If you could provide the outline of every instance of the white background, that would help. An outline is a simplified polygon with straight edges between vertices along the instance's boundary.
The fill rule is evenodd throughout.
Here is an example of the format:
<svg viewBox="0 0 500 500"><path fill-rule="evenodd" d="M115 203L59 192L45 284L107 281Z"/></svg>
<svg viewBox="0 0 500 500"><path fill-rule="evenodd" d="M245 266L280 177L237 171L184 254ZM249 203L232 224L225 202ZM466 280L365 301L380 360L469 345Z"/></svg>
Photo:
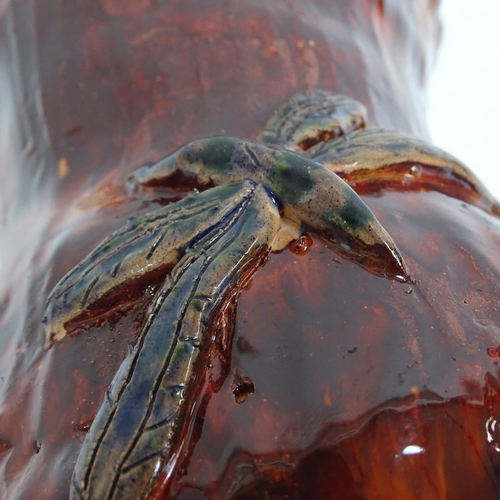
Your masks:
<svg viewBox="0 0 500 500"><path fill-rule="evenodd" d="M496 198L500 200L500 0L441 0L441 17L443 24L443 37L436 64L430 79L428 89L428 120L431 136L435 144L456 156L475 172Z"/></svg>

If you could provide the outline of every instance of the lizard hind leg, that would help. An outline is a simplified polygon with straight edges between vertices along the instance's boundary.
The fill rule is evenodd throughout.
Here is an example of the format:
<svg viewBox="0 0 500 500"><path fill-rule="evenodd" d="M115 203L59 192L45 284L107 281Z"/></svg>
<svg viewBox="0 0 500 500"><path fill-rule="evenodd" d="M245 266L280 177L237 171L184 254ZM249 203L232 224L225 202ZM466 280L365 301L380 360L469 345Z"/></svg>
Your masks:
<svg viewBox="0 0 500 500"><path fill-rule="evenodd" d="M314 90L296 95L277 109L269 119L262 132L258 135L257 140L261 142L283 145L296 152L301 153L318 143L326 142L349 133L355 130L364 129L366 120L366 109L362 104L351 98L335 92L320 90Z"/></svg>

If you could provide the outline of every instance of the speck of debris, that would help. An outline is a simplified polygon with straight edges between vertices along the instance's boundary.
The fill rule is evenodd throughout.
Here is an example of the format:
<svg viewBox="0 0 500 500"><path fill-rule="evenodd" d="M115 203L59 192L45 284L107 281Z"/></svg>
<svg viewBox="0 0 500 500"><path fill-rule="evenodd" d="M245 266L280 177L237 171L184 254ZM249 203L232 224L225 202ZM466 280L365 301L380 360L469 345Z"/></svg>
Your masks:
<svg viewBox="0 0 500 500"><path fill-rule="evenodd" d="M245 376L239 367L235 372L234 377L234 381L235 387L233 393L236 403L239 404L243 403L248 397L255 392L255 387L253 381L249 377Z"/></svg>

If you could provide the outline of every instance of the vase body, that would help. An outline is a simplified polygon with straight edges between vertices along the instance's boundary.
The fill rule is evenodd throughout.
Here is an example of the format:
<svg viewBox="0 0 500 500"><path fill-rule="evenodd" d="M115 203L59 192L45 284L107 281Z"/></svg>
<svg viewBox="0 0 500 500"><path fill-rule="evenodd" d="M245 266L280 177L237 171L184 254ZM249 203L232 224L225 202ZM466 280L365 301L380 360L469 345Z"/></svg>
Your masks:
<svg viewBox="0 0 500 500"><path fill-rule="evenodd" d="M1 179L0 392L0 496L7 499L67 499L73 466L85 434L114 375L139 330L150 295L145 294L126 315L48 346L41 323L47 295L59 279L132 214L142 214L164 203L161 199L131 197L123 188L125 178L135 167L158 159L197 137L221 134L255 138L274 109L296 93L315 88L338 91L360 100L368 109L368 126L395 129L426 137L424 86L439 35L436 1L291 1L236 4L220 1L100 1L20 0L8 2L0 12L0 97L3 113L0 124ZM419 188L418 178L409 189L379 188L362 196L400 247L414 285L380 278L337 256L314 234L307 252L274 252L239 296L220 340L208 348L192 419L183 426L179 458L173 470L165 468L150 498L287 498L399 499L499 497L497 426L500 301L498 252L500 244L499 219L447 192ZM234 396L243 379L255 388L242 401Z"/></svg>

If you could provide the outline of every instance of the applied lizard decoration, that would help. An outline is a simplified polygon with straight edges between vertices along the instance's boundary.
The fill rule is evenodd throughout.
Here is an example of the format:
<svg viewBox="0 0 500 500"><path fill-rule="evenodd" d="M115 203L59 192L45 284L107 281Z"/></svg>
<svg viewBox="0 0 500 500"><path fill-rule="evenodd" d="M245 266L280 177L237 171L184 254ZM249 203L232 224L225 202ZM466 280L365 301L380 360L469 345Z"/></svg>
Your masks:
<svg viewBox="0 0 500 500"><path fill-rule="evenodd" d="M128 179L128 190L139 194L143 188L182 182L199 189L183 199L132 220L107 238L57 284L48 299L44 321L49 342L59 341L84 321L88 325L98 310L101 321L103 300L136 280L146 280L163 268L167 276L150 303L139 338L127 355L110 386L80 450L72 479L70 499L142 499L150 490L173 449L176 430L183 420L197 356L205 342L210 342L209 327L216 314L265 261L286 225L300 231L312 231L325 240L333 251L380 276L405 282L410 279L397 246L362 199L343 179L361 172L357 183L373 182L380 168L394 181L417 164L440 169L455 177L468 197L467 185L477 188L477 180L454 158L416 138L396 132L365 129L366 111L359 102L333 92L317 91L297 95L274 113L256 141L224 136L195 140L154 164L137 169ZM486 209L495 212L494 201Z"/></svg>

